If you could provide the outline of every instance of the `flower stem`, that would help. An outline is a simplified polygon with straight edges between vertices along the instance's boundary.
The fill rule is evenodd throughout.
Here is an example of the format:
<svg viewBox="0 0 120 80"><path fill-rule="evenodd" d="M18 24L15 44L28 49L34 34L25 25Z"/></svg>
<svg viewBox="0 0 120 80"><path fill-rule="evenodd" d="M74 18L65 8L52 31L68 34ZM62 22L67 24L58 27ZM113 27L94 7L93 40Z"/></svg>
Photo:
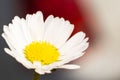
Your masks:
<svg viewBox="0 0 120 80"><path fill-rule="evenodd" d="M40 80L40 75L38 73L34 72L33 76L33 80Z"/></svg>

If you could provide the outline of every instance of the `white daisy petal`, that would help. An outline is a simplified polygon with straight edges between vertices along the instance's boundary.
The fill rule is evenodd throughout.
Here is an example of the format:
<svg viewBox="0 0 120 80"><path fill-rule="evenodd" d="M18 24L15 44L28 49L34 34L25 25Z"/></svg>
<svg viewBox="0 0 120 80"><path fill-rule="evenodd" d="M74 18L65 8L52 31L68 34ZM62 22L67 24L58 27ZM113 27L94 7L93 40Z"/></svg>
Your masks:
<svg viewBox="0 0 120 80"><path fill-rule="evenodd" d="M60 29L59 30L56 34L55 37L55 45L58 46L59 49L66 41L70 36L73 31L74 27L74 25L68 23L70 22L67 21L63 23L65 24L63 26L62 23L60 27L62 28ZM58 38L58 36L59 36L59 37ZM58 45L58 43L59 43L59 44Z"/></svg>
<svg viewBox="0 0 120 80"><path fill-rule="evenodd" d="M7 48L4 48L4 51L9 55L13 57L15 57L15 54Z"/></svg>
<svg viewBox="0 0 120 80"><path fill-rule="evenodd" d="M45 21L44 29L45 27L44 31L45 29L44 35L44 39L45 37L45 33L49 25L53 24L51 23L54 18L53 19L53 15L50 15L50 17L49 15Z"/></svg>
<svg viewBox="0 0 120 80"><path fill-rule="evenodd" d="M79 69L81 67L77 65L67 64L69 65L63 65L58 68L70 69Z"/></svg>
<svg viewBox="0 0 120 80"><path fill-rule="evenodd" d="M42 66L40 62L36 61L34 61L33 64L35 68L41 68Z"/></svg>
<svg viewBox="0 0 120 80"><path fill-rule="evenodd" d="M12 21L13 24L9 24L9 27L10 31L15 38L14 39L18 45L19 48L23 49L26 44L26 40L21 26L20 18L16 16L15 17ZM18 35L19 35L19 36L18 37Z"/></svg>
<svg viewBox="0 0 120 80"><path fill-rule="evenodd" d="M40 74L45 74L45 71L42 70L42 64L41 66L40 62L34 61L33 66L34 64L35 70L36 72Z"/></svg>
<svg viewBox="0 0 120 80"><path fill-rule="evenodd" d="M43 36L44 30L44 26L43 28L44 25L43 20L43 16L41 12L39 10L37 13L32 15L33 16L29 15L26 17L27 24L28 22L27 26L28 26L33 40L41 40ZM29 19L29 17L30 17L30 18Z"/></svg>
<svg viewBox="0 0 120 80"><path fill-rule="evenodd" d="M44 67L42 67L43 69L47 71L47 70L50 71L53 69L61 68L70 69L77 69L81 67L77 65L75 65L71 64L73 65L69 64L64 65L65 63L69 63L68 62L64 62L65 60L64 61L56 62L52 64L48 65ZM67 60L66 59L66 61L67 61Z"/></svg>
<svg viewBox="0 0 120 80"><path fill-rule="evenodd" d="M46 73L51 73L51 71L46 71Z"/></svg>
<svg viewBox="0 0 120 80"><path fill-rule="evenodd" d="M16 52L11 51L7 48L3 49L5 50L5 52L13 57L15 57L15 58L18 62L22 63L22 65L29 69L30 69L34 68L32 64L32 63L27 60L25 59L27 58L25 58L21 55L14 53Z"/></svg>
<svg viewBox="0 0 120 80"><path fill-rule="evenodd" d="M88 38L84 39L81 43L80 45L79 43L79 45L72 48L65 52L64 51L64 55L62 56L60 56L60 60L63 60L60 62L63 62L63 64L67 63L76 59L82 56L84 53L83 51L88 48L89 44L87 41L88 41ZM70 51L69 52L69 50L70 50Z"/></svg>
<svg viewBox="0 0 120 80"><path fill-rule="evenodd" d="M71 52L70 50L70 53L68 53L68 55L73 54L76 52L82 52L87 49L87 48L89 44L87 41L89 39L87 38L85 39L77 46L70 48ZM67 51L65 52L69 52L69 50ZM66 53L65 55L67 55Z"/></svg>
<svg viewBox="0 0 120 80"><path fill-rule="evenodd" d="M67 54L65 52L72 49L73 47L79 45L84 38L85 37L85 33L81 32L79 32L77 33L68 40L59 50L60 51L62 55ZM69 53L68 52L68 54L69 54Z"/></svg>
<svg viewBox="0 0 120 80"><path fill-rule="evenodd" d="M13 42L9 41L11 40L6 37L8 36L5 36L5 33L2 33L2 37L4 38L8 45L11 50L15 50L14 45L13 47Z"/></svg>
<svg viewBox="0 0 120 80"><path fill-rule="evenodd" d="M28 69L34 69L34 67L32 63L25 58L23 57L18 56L20 57L16 57L16 59L19 63L23 63L21 64L26 67Z"/></svg>
<svg viewBox="0 0 120 80"><path fill-rule="evenodd" d="M15 52L16 50L20 53L17 54L24 52L23 51L22 49L18 47L18 43L15 42L17 41L14 41L11 34L10 35L10 31L9 33L5 32L6 33L2 33L2 37L4 38L8 45L11 50L11 51ZM23 55L22 53L21 55Z"/></svg>
<svg viewBox="0 0 120 80"><path fill-rule="evenodd" d="M78 52L73 56L74 55L68 56L66 59L66 56L63 60L59 61L61 62L61 65L68 63L82 56L85 52L84 53Z"/></svg>
<svg viewBox="0 0 120 80"><path fill-rule="evenodd" d="M77 52L75 56L74 54L73 58L72 56L67 60L66 61L67 63L74 60L79 58L85 54L85 52L80 53L82 52Z"/></svg>
<svg viewBox="0 0 120 80"><path fill-rule="evenodd" d="M49 18L48 20L50 21L46 21L45 26L45 27L49 27L46 29L46 32L44 38L45 40L50 42L56 46L58 48L60 48L65 42L69 37L71 34L74 28L74 25L72 25L68 22L70 21L65 21L62 17L61 19L57 17L53 19L52 15L51 18L50 16L51 20ZM48 25L47 22L51 23Z"/></svg>
<svg viewBox="0 0 120 80"><path fill-rule="evenodd" d="M43 70L48 71L52 70L52 69L56 68L57 64L58 63L52 63L54 64L50 64L46 66L46 65L42 67Z"/></svg>
<svg viewBox="0 0 120 80"><path fill-rule="evenodd" d="M19 43L15 42L17 41L13 39L15 39L13 34L12 34L7 26L4 26L4 34L3 32L2 36L8 44L8 45L11 49L15 49L20 50L19 45ZM16 45L16 43L17 43L17 44Z"/></svg>
<svg viewBox="0 0 120 80"><path fill-rule="evenodd" d="M38 68L39 69L35 69L35 73L36 72L42 75L46 73L44 71L40 71L42 70Z"/></svg>
<svg viewBox="0 0 120 80"><path fill-rule="evenodd" d="M32 38L29 30L26 22L25 19L22 18L21 21L21 27L23 31L26 41L27 45L28 44L32 42Z"/></svg>
<svg viewBox="0 0 120 80"><path fill-rule="evenodd" d="M85 39L80 43L82 44L79 44L79 45L68 50L64 52L65 51L61 51L65 54L61 56L60 55L60 60L61 60L65 59L70 58L72 62L73 59L71 59L77 56L80 56L78 58L83 55L83 51L87 49L89 45L88 41L87 43L88 38L87 38ZM76 57L75 59L77 59ZM70 50L70 51L69 52L69 50Z"/></svg>
<svg viewBox="0 0 120 80"><path fill-rule="evenodd" d="M49 41L49 40L52 36L51 37L49 32L51 31L49 30L55 27L52 25L56 25L56 22L55 24L54 19L52 15L50 15L45 21L45 26L44 24L45 30L43 40L48 41ZM48 34L47 35L47 33L48 33Z"/></svg>

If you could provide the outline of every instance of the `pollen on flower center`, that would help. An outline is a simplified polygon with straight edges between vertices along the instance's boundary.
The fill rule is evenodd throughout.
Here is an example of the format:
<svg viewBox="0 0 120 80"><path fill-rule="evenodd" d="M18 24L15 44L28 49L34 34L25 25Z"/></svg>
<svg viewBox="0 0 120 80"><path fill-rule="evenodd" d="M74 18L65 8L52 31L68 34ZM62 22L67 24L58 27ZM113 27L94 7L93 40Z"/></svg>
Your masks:
<svg viewBox="0 0 120 80"><path fill-rule="evenodd" d="M41 42L35 41L37 42L33 42L27 45L24 50L25 57L31 62L37 61L41 62L42 65L47 65L52 63L58 60L59 56L60 55L58 50L55 46L50 44L50 43L43 41L39 41Z"/></svg>

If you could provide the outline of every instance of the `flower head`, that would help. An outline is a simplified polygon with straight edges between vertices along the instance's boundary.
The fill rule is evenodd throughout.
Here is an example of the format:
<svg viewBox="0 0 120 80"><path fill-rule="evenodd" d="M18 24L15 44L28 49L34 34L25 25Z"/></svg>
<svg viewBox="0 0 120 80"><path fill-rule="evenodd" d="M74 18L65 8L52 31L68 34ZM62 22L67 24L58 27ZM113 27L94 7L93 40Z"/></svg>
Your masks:
<svg viewBox="0 0 120 80"><path fill-rule="evenodd" d="M9 47L4 49L6 53L7 53L13 57L19 62L27 68L30 69L35 69L36 72L40 74L51 73L51 70L54 69L58 68L75 69L79 68L79 66L77 65L69 64L65 64L80 57L84 54L84 50L86 50L88 46L88 38L85 38L85 33L81 32L76 33L76 34L71 37L70 36L73 31L74 27L74 25L70 24L70 22L61 18L57 17L53 17L51 14L44 22L42 12L38 11L38 12L32 15L28 14L26 17L26 19L22 18L19 18L17 15L8 26L4 26L4 31L2 35Z"/></svg>

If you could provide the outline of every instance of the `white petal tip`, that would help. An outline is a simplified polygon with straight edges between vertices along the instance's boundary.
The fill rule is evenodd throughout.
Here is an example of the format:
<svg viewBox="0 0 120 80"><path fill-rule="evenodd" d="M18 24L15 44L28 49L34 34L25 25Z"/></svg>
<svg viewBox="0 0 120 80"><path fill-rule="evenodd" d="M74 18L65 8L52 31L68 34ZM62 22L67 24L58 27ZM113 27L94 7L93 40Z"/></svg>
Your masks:
<svg viewBox="0 0 120 80"><path fill-rule="evenodd" d="M42 12L41 11L37 11L36 14L42 14Z"/></svg>
<svg viewBox="0 0 120 80"><path fill-rule="evenodd" d="M14 19L19 19L19 17L17 16L15 16Z"/></svg>
<svg viewBox="0 0 120 80"><path fill-rule="evenodd" d="M51 73L51 71L46 71L46 73Z"/></svg>
<svg viewBox="0 0 120 80"><path fill-rule="evenodd" d="M64 65L59 68L71 69L79 69L81 67L77 65Z"/></svg>
<svg viewBox="0 0 120 80"><path fill-rule="evenodd" d="M8 53L11 51L7 48L4 48L4 51Z"/></svg>
<svg viewBox="0 0 120 80"><path fill-rule="evenodd" d="M4 51L9 55L13 57L15 57L14 53L9 49L8 48L4 48Z"/></svg>
<svg viewBox="0 0 120 80"><path fill-rule="evenodd" d="M35 73L36 72L39 74L43 75L46 74L42 71L38 69L35 69Z"/></svg>
<svg viewBox="0 0 120 80"><path fill-rule="evenodd" d="M4 33L3 33L1 35L4 39Z"/></svg>
<svg viewBox="0 0 120 80"><path fill-rule="evenodd" d="M51 18L51 19L55 17L52 15L50 15L46 18Z"/></svg>

